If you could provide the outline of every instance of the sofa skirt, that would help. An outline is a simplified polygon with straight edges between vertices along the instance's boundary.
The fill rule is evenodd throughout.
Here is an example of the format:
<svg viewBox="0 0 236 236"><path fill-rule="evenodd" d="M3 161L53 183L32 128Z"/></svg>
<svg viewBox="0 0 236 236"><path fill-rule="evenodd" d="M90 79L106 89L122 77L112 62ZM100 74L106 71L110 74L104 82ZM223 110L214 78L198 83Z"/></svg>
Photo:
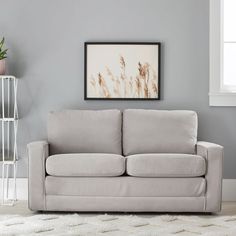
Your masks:
<svg viewBox="0 0 236 236"><path fill-rule="evenodd" d="M205 212L205 197L91 197L69 196L47 195L45 201L45 207L47 211L58 211L91 212Z"/></svg>

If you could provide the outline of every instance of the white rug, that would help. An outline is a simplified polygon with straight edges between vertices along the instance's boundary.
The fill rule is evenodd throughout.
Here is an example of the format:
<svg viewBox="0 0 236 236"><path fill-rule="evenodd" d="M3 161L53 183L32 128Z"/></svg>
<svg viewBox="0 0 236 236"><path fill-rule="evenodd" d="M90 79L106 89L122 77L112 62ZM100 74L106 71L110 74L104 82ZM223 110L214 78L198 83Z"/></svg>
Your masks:
<svg viewBox="0 0 236 236"><path fill-rule="evenodd" d="M236 236L236 216L203 216L181 215L148 215L150 216L140 215L136 216L130 215L99 215L93 216L74 214L37 214L39 215L28 216L10 215L0 216L0 236L29 235L52 235L63 236L67 235L80 236L157 236L190 236L194 235L215 236Z"/></svg>

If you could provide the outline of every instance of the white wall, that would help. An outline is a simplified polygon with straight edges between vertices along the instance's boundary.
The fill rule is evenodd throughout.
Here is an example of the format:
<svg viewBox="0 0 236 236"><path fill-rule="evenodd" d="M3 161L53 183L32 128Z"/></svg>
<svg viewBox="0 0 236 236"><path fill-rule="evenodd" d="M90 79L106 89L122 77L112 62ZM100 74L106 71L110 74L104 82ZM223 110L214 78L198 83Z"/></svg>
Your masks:
<svg viewBox="0 0 236 236"><path fill-rule="evenodd" d="M46 139L46 125L47 113L51 110L55 110L67 108L83 109L120 108L186 109L196 110L199 115L199 139L215 142L225 146L224 178L236 178L236 127L235 123L236 117L236 108L223 108L209 107L208 96L209 70L209 25L209 4L208 0L91 0L6 0L0 0L1 11L0 18L0 37L5 35L9 49L9 73L14 74L20 78L19 87L19 106L21 119L19 123L19 143L20 159L18 171L18 176L27 177L26 144L32 140ZM162 41L162 101L84 101L83 44L86 41Z"/></svg>

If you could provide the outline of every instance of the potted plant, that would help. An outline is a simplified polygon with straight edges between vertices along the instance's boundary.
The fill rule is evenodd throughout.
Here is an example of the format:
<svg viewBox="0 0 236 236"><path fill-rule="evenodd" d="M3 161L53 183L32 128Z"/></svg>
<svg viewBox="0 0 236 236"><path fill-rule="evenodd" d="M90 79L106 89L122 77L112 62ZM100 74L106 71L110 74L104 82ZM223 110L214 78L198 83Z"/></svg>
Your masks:
<svg viewBox="0 0 236 236"><path fill-rule="evenodd" d="M6 71L6 67L5 58L7 58L7 51L8 49L3 50L4 43L5 41L4 36L0 43L0 75L4 75Z"/></svg>

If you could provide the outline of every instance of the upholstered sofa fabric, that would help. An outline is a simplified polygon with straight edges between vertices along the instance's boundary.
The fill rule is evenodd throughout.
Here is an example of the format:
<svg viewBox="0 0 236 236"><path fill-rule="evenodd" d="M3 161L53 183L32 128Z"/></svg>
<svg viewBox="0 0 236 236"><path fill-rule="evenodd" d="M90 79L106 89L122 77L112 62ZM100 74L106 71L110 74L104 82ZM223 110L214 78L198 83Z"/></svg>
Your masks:
<svg viewBox="0 0 236 236"><path fill-rule="evenodd" d="M200 141L198 142L197 143L197 154L202 156L206 159L207 163L207 169L205 178L207 182L206 203L206 212L220 211L221 209L222 191L222 169L223 163L224 149L222 146L212 143Z"/></svg>
<svg viewBox="0 0 236 236"><path fill-rule="evenodd" d="M50 112L48 120L48 140L50 144L50 154L77 153L102 153L121 154L122 150L121 145L121 112L118 110L102 110L98 111L86 110L67 110L59 112Z"/></svg>
<svg viewBox="0 0 236 236"><path fill-rule="evenodd" d="M94 196L90 197L86 196L52 195L46 195L46 206L45 210L50 211L74 211L85 212L89 211L94 212L94 211L101 212L159 212L205 212L205 196L199 197L140 197L100 197Z"/></svg>
<svg viewBox="0 0 236 236"><path fill-rule="evenodd" d="M130 197L160 197L164 196L168 197L172 196L173 197L196 197L203 196L205 193L206 183L204 178L139 178L123 176L121 177L102 177L98 178L88 177L78 178L74 177L58 177L48 176L45 183L46 185L46 195L57 195L80 196L91 196Z"/></svg>
<svg viewBox="0 0 236 236"><path fill-rule="evenodd" d="M45 141L36 141L27 145L27 149L29 160L28 175L28 179L29 195L28 200L29 208L32 210L44 210L45 208L45 178L46 174L45 165L46 158L48 157L49 153L49 144Z"/></svg>
<svg viewBox="0 0 236 236"><path fill-rule="evenodd" d="M46 163L46 171L48 175L55 176L75 176L79 177L86 176L88 177L95 176L99 177L104 176L108 177L109 176L118 176L122 175L125 171L125 157L117 154L106 154L86 153L82 153L78 154L72 153L74 154L61 154L53 155L48 157Z"/></svg>
<svg viewBox="0 0 236 236"><path fill-rule="evenodd" d="M176 153L195 154L195 147L197 140L197 114L193 111L170 111L152 110L132 109L128 109L123 112L123 151L125 156L134 154L153 153Z"/></svg>
<svg viewBox="0 0 236 236"><path fill-rule="evenodd" d="M78 211L157 212L163 211L176 212L217 212L221 210L223 146L206 142L197 142L197 114L192 111L162 111L129 109L124 111L122 116L121 112L117 110L91 111L66 111L50 113L48 123L48 140L31 143L27 145L29 160L29 208L35 211L39 210L54 211Z"/></svg>
<svg viewBox="0 0 236 236"><path fill-rule="evenodd" d="M162 153L160 154L139 154L128 156L126 157L127 161L127 174L131 176L142 177L192 177L203 176L206 171L206 163L205 159L201 156L197 155L185 154L170 154Z"/></svg>

